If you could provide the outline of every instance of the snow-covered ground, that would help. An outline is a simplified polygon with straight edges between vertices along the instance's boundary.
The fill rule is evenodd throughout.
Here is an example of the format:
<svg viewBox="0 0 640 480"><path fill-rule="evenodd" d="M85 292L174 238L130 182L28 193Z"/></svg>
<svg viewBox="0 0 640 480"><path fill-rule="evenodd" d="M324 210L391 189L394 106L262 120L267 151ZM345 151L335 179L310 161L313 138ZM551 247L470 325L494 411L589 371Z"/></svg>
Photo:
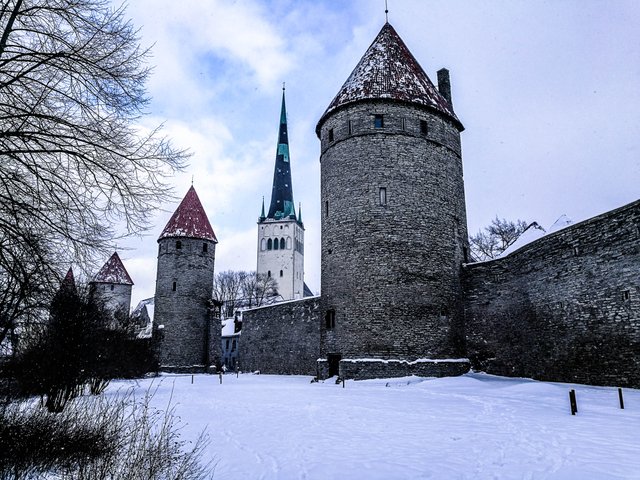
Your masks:
<svg viewBox="0 0 640 480"><path fill-rule="evenodd" d="M221 386L217 376L195 375L193 385L191 376L164 376L154 380L112 383L109 393L134 386L141 397L149 387L157 388L152 404L163 409L171 399L184 425L183 438L194 438L205 426L212 441L205 455L217 464L214 479L578 479L640 479L640 390L624 390L626 409L619 409L617 389L611 388L549 383L476 374L452 378L430 379L413 377L386 380L346 381L346 388L332 382L310 383L310 376L225 375ZM579 414L571 417L568 392L575 387Z"/></svg>

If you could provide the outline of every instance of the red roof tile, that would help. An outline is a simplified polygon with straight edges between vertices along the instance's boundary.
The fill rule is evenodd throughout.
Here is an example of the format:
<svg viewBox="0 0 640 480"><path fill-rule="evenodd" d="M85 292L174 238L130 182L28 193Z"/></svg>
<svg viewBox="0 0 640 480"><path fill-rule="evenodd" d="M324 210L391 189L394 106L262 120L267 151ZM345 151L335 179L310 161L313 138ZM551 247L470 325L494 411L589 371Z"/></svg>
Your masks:
<svg viewBox="0 0 640 480"><path fill-rule="evenodd" d="M133 285L133 282L116 251L113 254L96 275L92 281L96 283L111 283L118 284Z"/></svg>
<svg viewBox="0 0 640 480"><path fill-rule="evenodd" d="M361 59L327 109L318 124L332 111L346 104L361 100L374 99L388 99L420 104L433 108L460 123L450 105L439 92L392 26L386 23Z"/></svg>
<svg viewBox="0 0 640 480"><path fill-rule="evenodd" d="M69 269L62 282L61 283L61 288L66 288L70 289L74 291L76 290L75 278L71 267Z"/></svg>
<svg viewBox="0 0 640 480"><path fill-rule="evenodd" d="M185 237L209 240L218 243L217 239L209 221L196 192L193 186L191 186L184 198L172 216L162 232L158 240L165 238L176 237Z"/></svg>

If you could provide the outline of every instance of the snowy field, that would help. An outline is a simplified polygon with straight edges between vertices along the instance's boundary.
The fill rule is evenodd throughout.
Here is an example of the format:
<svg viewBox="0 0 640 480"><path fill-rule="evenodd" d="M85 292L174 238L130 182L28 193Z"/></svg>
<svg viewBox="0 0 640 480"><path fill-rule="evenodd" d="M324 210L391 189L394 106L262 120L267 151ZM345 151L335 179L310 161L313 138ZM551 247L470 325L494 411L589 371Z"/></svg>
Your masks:
<svg viewBox="0 0 640 480"><path fill-rule="evenodd" d="M217 376L195 375L193 385L191 376L164 376L154 380L112 383L109 393L134 386L142 397L149 387L157 389L152 403L163 409L171 399L184 425L182 436L193 439L206 426L211 442L205 455L216 463L214 479L520 479L640 479L640 391L625 389L625 410L619 408L617 390L613 388L548 383L475 374L452 378L430 379L413 377L387 380L347 381L345 388L332 382L310 383L310 376L225 375L221 386ZM576 388L579 414L571 417L568 396L570 388Z"/></svg>

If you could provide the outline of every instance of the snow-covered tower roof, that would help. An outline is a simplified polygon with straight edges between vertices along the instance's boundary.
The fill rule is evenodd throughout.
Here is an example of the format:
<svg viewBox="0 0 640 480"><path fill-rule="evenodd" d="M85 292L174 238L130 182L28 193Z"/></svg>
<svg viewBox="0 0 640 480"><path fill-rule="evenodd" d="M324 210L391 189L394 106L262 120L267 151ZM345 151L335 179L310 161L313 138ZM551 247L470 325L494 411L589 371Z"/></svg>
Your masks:
<svg viewBox="0 0 640 480"><path fill-rule="evenodd" d="M217 243L217 239L194 187L191 186L184 198L164 228L158 240L175 237L184 237L208 240Z"/></svg>
<svg viewBox="0 0 640 480"><path fill-rule="evenodd" d="M451 103L439 92L395 30L389 23L385 23L381 30L330 104L318 123L316 131L319 135L319 127L329 113L347 104L363 100L385 99L418 104L431 108L452 119L462 129L462 125L453 110Z"/></svg>
<svg viewBox="0 0 640 480"><path fill-rule="evenodd" d="M128 285L132 285L134 284L119 256L115 251L107 262L103 266L95 276L92 282L95 283L107 283Z"/></svg>

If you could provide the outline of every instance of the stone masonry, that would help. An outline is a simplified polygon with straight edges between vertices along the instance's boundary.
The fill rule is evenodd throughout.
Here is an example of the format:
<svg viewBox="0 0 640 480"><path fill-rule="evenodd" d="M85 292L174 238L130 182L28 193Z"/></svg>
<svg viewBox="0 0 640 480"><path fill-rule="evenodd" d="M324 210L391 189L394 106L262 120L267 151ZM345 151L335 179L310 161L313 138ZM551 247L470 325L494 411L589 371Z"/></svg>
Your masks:
<svg viewBox="0 0 640 480"><path fill-rule="evenodd" d="M258 371L269 374L317 375L316 361L320 356L320 297L309 297L304 299L284 302L270 306L256 308L243 312L242 338L239 344L239 368L243 371Z"/></svg>
<svg viewBox="0 0 640 480"><path fill-rule="evenodd" d="M466 265L464 270L467 349L474 368L499 375L520 376L546 380L640 387L640 200L628 205L548 235L523 247L502 259Z"/></svg>
<svg viewBox="0 0 640 480"><path fill-rule="evenodd" d="M162 324L161 369L166 370L198 370L210 365L214 365L220 358L220 323L218 318L212 318L211 304L215 253L215 243L200 239L180 238L159 239L158 266L155 300L155 320L158 325ZM206 242L208 246L206 253L202 250ZM180 241L180 248L175 248Z"/></svg>

